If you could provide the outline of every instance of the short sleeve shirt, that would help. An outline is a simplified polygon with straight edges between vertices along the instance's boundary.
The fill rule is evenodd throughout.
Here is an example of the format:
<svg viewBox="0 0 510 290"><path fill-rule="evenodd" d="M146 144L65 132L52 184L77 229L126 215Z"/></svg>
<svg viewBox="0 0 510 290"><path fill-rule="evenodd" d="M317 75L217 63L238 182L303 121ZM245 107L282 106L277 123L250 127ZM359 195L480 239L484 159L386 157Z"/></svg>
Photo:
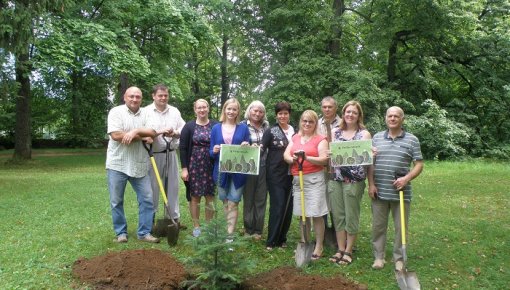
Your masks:
<svg viewBox="0 0 510 290"><path fill-rule="evenodd" d="M107 152L106 165L106 169L116 170L125 174L131 177L138 178L144 177L148 172L148 162L147 153L141 141L134 141L127 145L114 140L109 135L109 140ZM138 112L134 113L125 105L121 105L111 109L108 115L108 123L107 134L119 131L127 132L133 129L145 127L155 129L155 125L149 122L148 116L143 108L139 108Z"/></svg>
<svg viewBox="0 0 510 290"><path fill-rule="evenodd" d="M396 176L396 172L402 170L409 171L411 163L414 161L423 160L420 144L418 138L412 134L405 131L399 136L393 139L388 135L388 130L375 134L372 140L373 146L377 148L377 155L374 162L374 173L375 185L378 190L378 197L383 200L391 200L395 201L399 200L399 196L393 184ZM408 183L404 189L404 199L411 202L412 194L412 190L411 183Z"/></svg>
<svg viewBox="0 0 510 290"><path fill-rule="evenodd" d="M150 122L155 124L155 129L157 130L167 128L171 128L180 134L181 131L185 124L185 121L182 119L180 111L175 107L167 104L167 108L162 112L158 110L153 103L143 108L146 109L150 119ZM163 138L163 135L160 135L155 138L153 145L154 152L158 152L162 151L166 149L166 142ZM170 142L170 149L177 149L179 145L179 138L167 138L167 141Z"/></svg>
<svg viewBox="0 0 510 290"><path fill-rule="evenodd" d="M327 129L325 121L323 117L319 119L319 134L320 134L327 137ZM341 119L337 114L334 119L330 124L331 132L333 132L337 129L339 129Z"/></svg>

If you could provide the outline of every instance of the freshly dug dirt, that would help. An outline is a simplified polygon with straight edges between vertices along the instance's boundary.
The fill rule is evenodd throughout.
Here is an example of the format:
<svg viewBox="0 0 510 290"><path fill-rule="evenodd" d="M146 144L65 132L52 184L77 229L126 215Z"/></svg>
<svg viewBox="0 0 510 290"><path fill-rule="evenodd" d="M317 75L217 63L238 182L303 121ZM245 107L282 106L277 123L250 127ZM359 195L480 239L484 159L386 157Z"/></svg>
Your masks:
<svg viewBox="0 0 510 290"><path fill-rule="evenodd" d="M167 253L153 249L144 249L142 250L133 250L117 252L113 252L103 256L95 257L91 259L80 258L74 264L72 268L73 275L81 281L98 289L178 289L180 283L189 277L182 264Z"/></svg>
<svg viewBox="0 0 510 290"><path fill-rule="evenodd" d="M363 290L368 289L366 285L361 285L353 283L342 276L328 278L312 275L303 275L297 268L291 267L282 267L273 270L267 273L263 273L248 279L243 283L244 289L288 290L292 290L296 289L305 290L313 290L317 289L326 290L332 289L355 290Z"/></svg>
<svg viewBox="0 0 510 290"><path fill-rule="evenodd" d="M183 265L169 254L156 249L145 249L114 252L105 255L89 259L81 258L76 261L72 268L72 273L83 283L97 289L178 289L181 282L190 278ZM356 290L367 289L367 286L353 283L341 276L330 278L302 274L294 267L283 267L275 269L268 273L263 273L246 280L238 289L278 289L289 290L298 289L302 290L313 289L335 289Z"/></svg>

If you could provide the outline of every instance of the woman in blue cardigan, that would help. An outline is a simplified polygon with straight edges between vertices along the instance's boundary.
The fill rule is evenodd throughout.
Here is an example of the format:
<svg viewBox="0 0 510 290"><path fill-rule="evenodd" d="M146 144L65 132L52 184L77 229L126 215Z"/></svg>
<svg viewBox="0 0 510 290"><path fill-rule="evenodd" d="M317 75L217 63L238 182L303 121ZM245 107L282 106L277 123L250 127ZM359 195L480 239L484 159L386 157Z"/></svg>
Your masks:
<svg viewBox="0 0 510 290"><path fill-rule="evenodd" d="M247 125L239 123L240 119L240 104L236 98L230 98L224 104L222 110L219 124L214 125L211 132L210 149L210 156L214 159L213 178L218 185L218 198L223 201L225 214L227 221L227 231L230 236L234 233L238 217L238 205L241 199L247 177L246 175L234 173L219 173L219 159L221 144L244 145L249 145L250 139L250 133ZM232 238L230 237L227 241L230 242Z"/></svg>

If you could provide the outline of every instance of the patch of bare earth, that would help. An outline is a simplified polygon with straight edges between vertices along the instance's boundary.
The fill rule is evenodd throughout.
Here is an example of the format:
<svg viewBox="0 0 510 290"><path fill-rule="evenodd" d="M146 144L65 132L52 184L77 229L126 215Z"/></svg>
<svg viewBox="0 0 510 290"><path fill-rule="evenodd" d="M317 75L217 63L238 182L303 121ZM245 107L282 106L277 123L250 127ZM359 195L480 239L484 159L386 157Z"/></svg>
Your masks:
<svg viewBox="0 0 510 290"><path fill-rule="evenodd" d="M262 273L254 277L247 279L243 284L243 289L289 290L299 289L302 290L313 290L317 289L326 290L330 289L359 290L363 290L368 289L366 285L356 284L348 280L342 276L327 278L316 275L303 275L297 268L291 267L280 267L282 268L277 268L267 273Z"/></svg>
<svg viewBox="0 0 510 290"><path fill-rule="evenodd" d="M180 283L190 278L183 265L168 253L153 249L141 249L110 253L89 259L81 258L76 261L72 268L72 274L83 283L96 289L184 289L179 287ZM276 289L292 290L297 289L303 290L312 289L336 289L357 290L368 288L364 285L360 285L352 282L341 276L328 278L312 275L304 275L298 269L291 267L282 267L249 278L240 285L238 289L265 289L269 290Z"/></svg>
<svg viewBox="0 0 510 290"><path fill-rule="evenodd" d="M184 268L184 266L169 254L156 249L142 249L108 253L107 255L95 257L90 259L79 258L74 264L72 268L72 274L81 281L98 289L178 289L180 283L187 279L188 275Z"/></svg>

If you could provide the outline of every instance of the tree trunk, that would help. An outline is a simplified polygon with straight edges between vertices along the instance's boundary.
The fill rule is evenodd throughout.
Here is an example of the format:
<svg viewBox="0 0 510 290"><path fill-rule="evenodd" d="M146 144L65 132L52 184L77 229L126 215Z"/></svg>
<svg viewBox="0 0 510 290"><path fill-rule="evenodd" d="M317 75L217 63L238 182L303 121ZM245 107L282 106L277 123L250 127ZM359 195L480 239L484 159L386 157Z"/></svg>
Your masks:
<svg viewBox="0 0 510 290"><path fill-rule="evenodd" d="M395 81L396 75L396 58L398 42L399 41L397 36L394 36L392 40L391 44L389 48L388 55L387 76L388 82L392 83L393 82Z"/></svg>
<svg viewBox="0 0 510 290"><path fill-rule="evenodd" d="M330 52L333 57L338 58L340 53L340 47L342 34L342 30L340 22L340 18L345 11L345 4L343 0L333 0L333 9L334 15L332 27L332 38L330 42L329 48Z"/></svg>
<svg viewBox="0 0 510 290"><path fill-rule="evenodd" d="M120 81L118 87L119 95L117 104L124 104L124 94L129 86L129 78L127 74L125 73L121 73L120 77Z"/></svg>
<svg viewBox="0 0 510 290"><path fill-rule="evenodd" d="M32 148L31 137L31 93L30 80L31 66L29 58L29 48L27 44L21 53L15 53L15 67L16 81L19 85L16 101L16 114L15 137L15 148L13 156L13 159L22 160L27 160L31 159Z"/></svg>
<svg viewBox="0 0 510 290"><path fill-rule="evenodd" d="M403 42L404 44L407 39L414 37L414 30L403 30L396 32L392 39L392 41L388 51L388 59L387 74L388 82L392 82L396 81L397 54L398 46L399 42Z"/></svg>
<svg viewBox="0 0 510 290"><path fill-rule="evenodd" d="M192 91L196 99L197 98L201 98L200 86L199 77L198 78L199 72L199 64L196 50L195 48L192 54L192 60L190 65L192 66L194 73L192 83Z"/></svg>
<svg viewBox="0 0 510 290"><path fill-rule="evenodd" d="M229 41L228 37L224 32L223 35L222 53L221 58L221 102L220 106L221 108L228 98L229 92L229 88L228 69L227 64L228 66L228 39Z"/></svg>
<svg viewBox="0 0 510 290"><path fill-rule="evenodd" d="M74 69L71 74L71 88L72 86L71 92L71 132L72 136L76 137L81 133L81 129L80 110L79 97L78 95L80 91L79 80L79 74Z"/></svg>

